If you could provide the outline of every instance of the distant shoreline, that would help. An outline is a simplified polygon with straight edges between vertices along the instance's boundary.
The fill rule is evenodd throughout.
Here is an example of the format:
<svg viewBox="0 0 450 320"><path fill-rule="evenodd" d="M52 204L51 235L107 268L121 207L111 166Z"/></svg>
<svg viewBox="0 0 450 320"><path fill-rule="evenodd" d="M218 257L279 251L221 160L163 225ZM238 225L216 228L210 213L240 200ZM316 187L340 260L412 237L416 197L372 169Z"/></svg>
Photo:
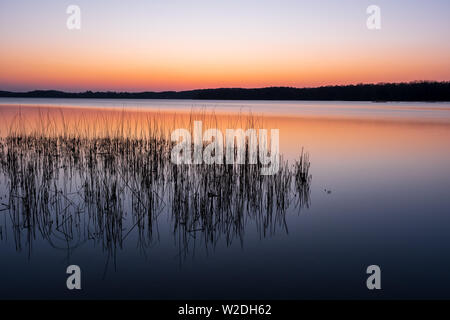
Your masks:
<svg viewBox="0 0 450 320"><path fill-rule="evenodd" d="M163 99L186 100L241 100L282 101L365 101L381 103L386 102L450 102L450 82L433 82L423 81L421 82L397 83L363 84L339 86L326 86L311 88L272 87L248 89L242 88L230 88L202 89L183 91L143 92L95 92L89 91L76 93L53 90L38 90L26 92L20 92L0 91L0 97L23 98L55 98L78 99Z"/></svg>

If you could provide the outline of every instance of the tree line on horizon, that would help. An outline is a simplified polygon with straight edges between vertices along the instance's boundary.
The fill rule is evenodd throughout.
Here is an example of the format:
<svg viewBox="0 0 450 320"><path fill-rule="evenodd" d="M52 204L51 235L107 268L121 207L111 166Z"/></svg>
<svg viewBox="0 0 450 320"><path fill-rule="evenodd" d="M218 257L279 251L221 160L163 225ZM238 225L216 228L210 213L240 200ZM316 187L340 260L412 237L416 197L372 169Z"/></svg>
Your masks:
<svg viewBox="0 0 450 320"><path fill-rule="evenodd" d="M0 97L45 98L71 98L114 99L188 99L211 100L316 100L339 101L375 101L379 102L388 101L450 101L450 81L443 82L417 81L406 83L387 83L334 86L326 86L311 88L279 87L272 87L248 89L244 88L231 88L203 89L183 91L143 92L95 92L89 91L76 93L53 90L38 90L26 92L20 92L0 91Z"/></svg>

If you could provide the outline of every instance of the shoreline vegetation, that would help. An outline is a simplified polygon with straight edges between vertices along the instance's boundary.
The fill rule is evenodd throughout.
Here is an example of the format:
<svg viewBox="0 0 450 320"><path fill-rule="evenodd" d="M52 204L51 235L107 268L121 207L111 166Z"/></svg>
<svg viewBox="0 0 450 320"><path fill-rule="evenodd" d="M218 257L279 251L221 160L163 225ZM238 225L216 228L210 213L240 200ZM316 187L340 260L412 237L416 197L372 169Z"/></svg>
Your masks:
<svg viewBox="0 0 450 320"><path fill-rule="evenodd" d="M141 92L115 92L111 91L99 92L88 91L82 92L66 92L54 90L37 90L26 92L20 92L0 91L0 97L29 98L75 98L98 99L175 99L198 100L285 100L300 101L304 100L321 101L372 101L377 102L398 101L437 102L450 101L450 81L439 82L431 81L414 81L416 82L364 84L337 86L327 86L306 88L284 87L248 88L229 88L203 89L183 91Z"/></svg>
<svg viewBox="0 0 450 320"><path fill-rule="evenodd" d="M0 241L13 240L17 251L31 250L38 239L46 241L53 247L69 253L89 241L114 258L116 251L123 249L128 238L142 251L152 247L160 238L158 220L170 220L171 232L178 247L181 261L195 251L199 244L212 249L222 240L227 246L238 240L242 247L247 228L255 228L260 238L268 237L280 231L288 232L287 213L298 213L310 204L311 180L309 155L301 147L294 163L281 159L280 169L276 175L264 176L260 174L261 163L253 164L249 163L249 143L245 142L245 162L241 164L226 164L175 165L170 159L173 146L169 133L180 124L175 117L171 126L161 122L157 115L135 118L125 112L116 113L118 121L96 119L95 123L87 123L85 118L67 118L62 110L60 114L40 113L38 117L28 118L19 113L10 124L5 136L0 137L0 212L9 218L0 221ZM219 126L219 119L214 114L192 113L189 120L201 119L206 127ZM235 125L246 128L259 126L261 120L251 115L241 117Z"/></svg>

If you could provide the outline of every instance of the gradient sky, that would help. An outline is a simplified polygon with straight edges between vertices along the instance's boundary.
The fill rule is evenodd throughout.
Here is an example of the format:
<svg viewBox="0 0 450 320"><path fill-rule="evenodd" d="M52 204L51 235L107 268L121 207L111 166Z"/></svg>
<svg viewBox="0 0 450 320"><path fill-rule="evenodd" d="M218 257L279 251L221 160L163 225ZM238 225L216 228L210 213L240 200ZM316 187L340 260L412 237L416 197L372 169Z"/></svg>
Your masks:
<svg viewBox="0 0 450 320"><path fill-rule="evenodd" d="M102 90L144 91L177 90L220 87L311 86L368 82L391 82L421 80L450 80L450 0L324 0L320 1L258 0L126 0L69 0L0 0L0 90L20 91L38 89L57 89L69 91ZM72 4L80 5L82 21L81 30L72 32L66 28L66 8ZM377 31L366 29L366 8L372 4L381 6L382 29Z"/></svg>

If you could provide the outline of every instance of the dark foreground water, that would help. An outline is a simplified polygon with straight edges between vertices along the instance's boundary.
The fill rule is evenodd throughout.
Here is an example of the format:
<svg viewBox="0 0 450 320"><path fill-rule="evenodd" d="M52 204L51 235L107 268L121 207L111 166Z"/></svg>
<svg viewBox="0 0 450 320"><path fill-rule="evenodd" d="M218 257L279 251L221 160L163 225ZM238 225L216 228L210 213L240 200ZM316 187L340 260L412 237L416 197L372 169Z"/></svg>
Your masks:
<svg viewBox="0 0 450 320"><path fill-rule="evenodd" d="M160 103L156 101L137 102L83 101L80 109L99 108L129 108L163 110L166 103L176 104L175 109L210 108L220 111L252 110L266 115L267 126L280 128L281 151L293 164L302 147L309 153L311 178L307 197L298 205L293 190L288 196L291 200L285 210L271 212L245 204L246 208L232 207L243 213L230 219L217 219L213 225L204 220L188 227L174 217L174 186L169 184L157 194L165 196L166 206L155 207L151 220L132 215L148 205L133 199L133 187L114 190L124 202L122 208L114 198L95 198L96 190L103 196L109 175L82 175L59 164L58 187L48 186L48 190L63 190L58 202L50 197L46 203L51 210L40 220L26 220L22 213L33 208L23 208L23 189L12 190L14 178L3 168L0 174L0 298L107 298L204 299L393 298L450 298L450 104L291 103L279 102L211 102L181 101ZM16 111L33 113L25 105L74 107L75 102L43 101L3 99L0 104L3 137L8 134L7 123L17 125ZM66 267L71 264L80 265L82 272L82 291L69 291L66 287ZM366 267L374 264L380 266L382 291L369 291L366 286ZM221 211L214 196L203 193L198 203L215 204L204 209L205 215L217 217ZM96 207L72 203L81 198L83 177L92 183L89 195ZM118 214L120 218L100 220L99 211ZM126 165L125 159L117 170L122 173ZM232 184L230 190L237 190L240 184ZM187 197L192 190L186 190L180 194ZM198 181L187 185L204 185ZM12 203L17 205L15 212L11 207Z"/></svg>

